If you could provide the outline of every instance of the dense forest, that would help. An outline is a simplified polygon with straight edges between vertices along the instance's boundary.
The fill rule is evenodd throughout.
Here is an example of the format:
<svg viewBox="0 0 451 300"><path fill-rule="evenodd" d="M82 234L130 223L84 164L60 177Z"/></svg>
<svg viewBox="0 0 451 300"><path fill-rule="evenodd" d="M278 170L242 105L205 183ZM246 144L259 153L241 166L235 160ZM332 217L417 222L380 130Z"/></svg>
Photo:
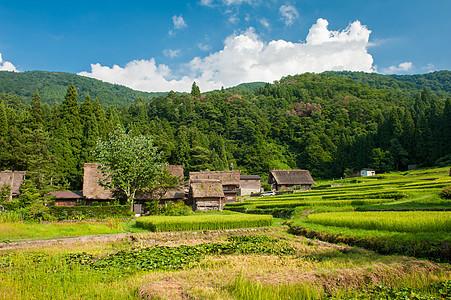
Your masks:
<svg viewBox="0 0 451 300"><path fill-rule="evenodd" d="M159 97L137 97L134 102L104 99L108 94L92 92L87 86L77 87L77 82L67 85L64 96L57 100L52 97L45 98L40 91L51 90L42 78L40 85L27 86L26 91L33 89L34 95L23 97L20 91L10 89L1 95L0 112L0 169L26 170L37 186L51 184L80 190L82 182L82 166L84 162L92 162L91 150L99 138L105 139L119 123L130 133L151 136L169 164L184 164L185 171L241 169L243 174L258 174L266 178L270 169L309 169L315 178L339 178L368 166L380 172L405 168L410 164L425 166L451 165L451 72L443 71L409 78L356 72L333 72L288 76L271 84L252 83L202 94L194 82L191 93L182 94L171 92ZM4 86L3 80L8 72L0 72L0 86ZM24 85L17 81L16 87Z"/></svg>
<svg viewBox="0 0 451 300"><path fill-rule="evenodd" d="M23 100L30 101L36 89L39 90L42 102L52 104L56 102L62 103L68 87L72 84L77 87L77 93L84 95L89 94L94 98L96 97L102 101L102 105L109 105L130 104L139 98L145 100L155 97L168 95L165 93L152 93L137 91L121 85L113 84L90 78L69 73L38 71L32 71L28 72L0 72L0 94L5 93L17 96Z"/></svg>

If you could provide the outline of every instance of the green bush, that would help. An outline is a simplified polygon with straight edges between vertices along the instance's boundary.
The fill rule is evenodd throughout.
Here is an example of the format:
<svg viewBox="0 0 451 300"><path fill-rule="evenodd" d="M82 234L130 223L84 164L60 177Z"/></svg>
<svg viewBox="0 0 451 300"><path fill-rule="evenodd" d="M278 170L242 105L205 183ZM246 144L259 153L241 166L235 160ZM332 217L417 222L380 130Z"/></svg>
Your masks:
<svg viewBox="0 0 451 300"><path fill-rule="evenodd" d="M115 217L123 217L127 218L133 215L130 211L130 205L113 205L111 206L76 206L70 207L58 206L54 206L50 207L50 214L58 220L83 219L101 219Z"/></svg>
<svg viewBox="0 0 451 300"><path fill-rule="evenodd" d="M192 209L188 206L181 200L176 201L175 203L171 201L166 203L161 209L161 215L170 216L182 216L189 215L192 211Z"/></svg>
<svg viewBox="0 0 451 300"><path fill-rule="evenodd" d="M451 186L446 186L448 187L443 188L441 192L439 194L440 197L446 199L451 199Z"/></svg>

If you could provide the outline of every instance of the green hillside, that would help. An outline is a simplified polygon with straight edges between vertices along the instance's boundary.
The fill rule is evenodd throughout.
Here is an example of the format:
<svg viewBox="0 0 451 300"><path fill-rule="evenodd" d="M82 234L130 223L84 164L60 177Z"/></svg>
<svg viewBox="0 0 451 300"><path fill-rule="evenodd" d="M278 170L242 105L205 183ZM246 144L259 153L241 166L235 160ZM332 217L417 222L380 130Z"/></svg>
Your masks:
<svg viewBox="0 0 451 300"><path fill-rule="evenodd" d="M348 78L359 84L367 85L373 88L384 89L399 94L410 97L413 96L419 92L424 88L426 88L438 96L443 98L451 96L451 71L439 71L426 74L408 75L383 75L374 73L354 72L345 71L339 72L326 72L325 73L332 76L343 77Z"/></svg>
<svg viewBox="0 0 451 300"><path fill-rule="evenodd" d="M65 95L68 87L72 84L76 87L78 94L84 96L77 99L82 102L85 95L89 93L92 99L98 98L102 105L111 105L128 104L132 103L139 98L146 100L160 96L164 96L168 93L152 93L137 91L121 85L113 84L75 74L56 72L34 71L28 72L0 72L0 94L5 93L17 96L23 100L29 102L37 88L40 94L42 102L52 104L56 102L61 102Z"/></svg>

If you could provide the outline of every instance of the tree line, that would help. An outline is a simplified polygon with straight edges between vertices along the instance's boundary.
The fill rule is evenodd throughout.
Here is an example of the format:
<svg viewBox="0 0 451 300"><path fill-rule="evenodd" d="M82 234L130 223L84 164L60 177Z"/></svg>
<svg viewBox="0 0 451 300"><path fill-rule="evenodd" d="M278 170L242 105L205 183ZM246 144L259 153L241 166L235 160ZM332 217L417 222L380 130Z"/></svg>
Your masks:
<svg viewBox="0 0 451 300"><path fill-rule="evenodd" d="M151 136L157 148L162 151L163 162L183 165L186 173L190 171L241 169L243 174L257 174L266 179L268 171L274 169L308 169L316 178L337 178L366 167L374 168L379 172L402 169L411 164L426 166L451 164L451 99L437 96L426 88L413 96L390 89L378 88L358 83L350 78L308 73L303 75L287 76L272 84L261 85L255 92L249 91L237 93L232 89L202 93L194 83L192 93L181 94L169 92L167 96L144 100L138 99L132 104L101 106L98 98L91 99L88 93L80 95L75 85L69 85L65 97L51 106L41 99L38 89L31 100L2 93L0 107L0 169L25 170L36 188L51 186L78 189L82 188L82 167L84 162L94 162L92 151L98 139L104 139L119 125L132 135Z"/></svg>

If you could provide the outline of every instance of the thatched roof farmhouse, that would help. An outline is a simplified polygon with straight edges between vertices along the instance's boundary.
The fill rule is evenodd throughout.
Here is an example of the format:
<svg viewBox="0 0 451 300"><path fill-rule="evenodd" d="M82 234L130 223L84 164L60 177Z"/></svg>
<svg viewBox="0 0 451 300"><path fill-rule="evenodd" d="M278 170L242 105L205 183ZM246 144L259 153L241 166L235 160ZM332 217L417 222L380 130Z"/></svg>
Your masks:
<svg viewBox="0 0 451 300"><path fill-rule="evenodd" d="M99 179L104 178L101 172L98 168L100 164L96 163L85 163L84 166L83 191L83 195L88 202L95 201L105 201L114 200L113 196L112 191L108 189L104 189L99 183Z"/></svg>
<svg viewBox="0 0 451 300"><path fill-rule="evenodd" d="M193 210L199 210L203 211L212 210L222 210L224 202L224 197L225 197L222 184L220 180L210 179L195 179L190 181L190 197L193 201Z"/></svg>
<svg viewBox="0 0 451 300"><path fill-rule="evenodd" d="M273 170L269 172L268 182L273 190L281 190L291 188L295 186L299 186L303 190L307 190L315 183L312 178L308 170Z"/></svg>
<svg viewBox="0 0 451 300"><path fill-rule="evenodd" d="M1 188L5 185L9 186L10 190L11 189L9 198L12 199L12 196L15 195L19 194L21 185L22 185L24 178L25 180L26 171L16 171L6 170L0 172L0 188Z"/></svg>
<svg viewBox="0 0 451 300"><path fill-rule="evenodd" d="M193 172L189 173L190 182L197 180L219 180L222 186L222 189L224 193L224 203L232 202L236 202L238 190L240 186L240 178L241 170L235 171L215 171Z"/></svg>
<svg viewBox="0 0 451 300"><path fill-rule="evenodd" d="M81 191L53 191L48 193L56 198L55 199L54 205L57 206L76 206L78 200L83 199L83 196Z"/></svg>

